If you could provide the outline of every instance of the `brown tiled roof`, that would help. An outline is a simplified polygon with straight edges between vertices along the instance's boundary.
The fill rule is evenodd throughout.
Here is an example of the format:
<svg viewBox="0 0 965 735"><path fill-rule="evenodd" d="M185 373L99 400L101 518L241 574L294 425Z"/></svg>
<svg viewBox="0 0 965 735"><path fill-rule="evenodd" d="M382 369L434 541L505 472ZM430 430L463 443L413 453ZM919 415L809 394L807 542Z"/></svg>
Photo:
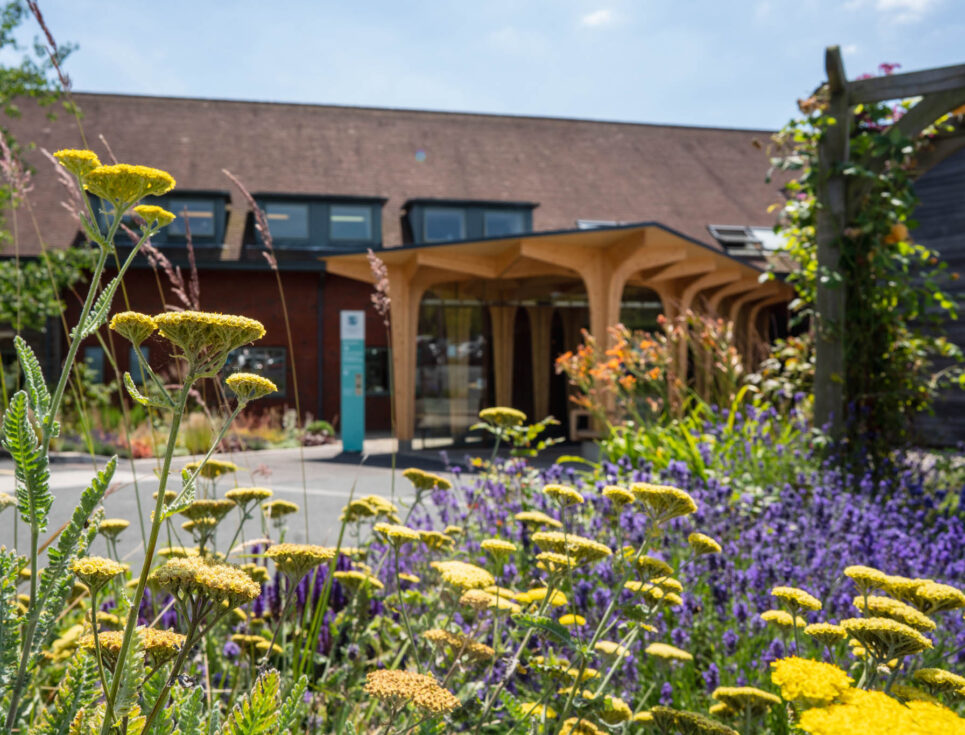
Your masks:
<svg viewBox="0 0 965 735"><path fill-rule="evenodd" d="M656 221L712 245L706 224L772 224L774 216L765 210L780 198L775 184L765 184L766 155L754 142L766 144L769 132L439 112L76 93L87 142L106 162L111 159L100 139L102 135L120 161L158 166L173 173L181 190L231 190L233 211L244 211L243 203L221 171L227 167L254 192L384 196L383 237L386 247L401 243L401 208L406 200L425 197L539 202L532 221L536 231L574 228L578 219L630 222ZM47 160L34 151L29 158L37 170L32 198L46 242L59 247L73 241L76 228L59 204L63 194ZM75 121L63 113L52 123L45 112L26 103L22 118L8 123L17 139L51 150L84 146ZM36 237L25 233L21 252L36 252ZM229 243L224 257L237 257L237 243ZM229 224L229 239L242 230ZM418 150L426 152L424 161L416 160Z"/></svg>

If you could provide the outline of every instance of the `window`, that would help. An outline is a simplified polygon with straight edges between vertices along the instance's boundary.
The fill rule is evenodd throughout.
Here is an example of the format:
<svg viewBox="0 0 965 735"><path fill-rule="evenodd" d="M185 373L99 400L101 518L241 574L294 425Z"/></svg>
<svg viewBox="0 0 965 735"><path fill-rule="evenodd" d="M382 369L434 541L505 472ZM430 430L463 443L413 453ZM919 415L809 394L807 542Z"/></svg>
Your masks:
<svg viewBox="0 0 965 735"><path fill-rule="evenodd" d="M309 207L307 203L269 202L264 205L269 228L272 238L280 240L307 240L309 236Z"/></svg>
<svg viewBox="0 0 965 735"><path fill-rule="evenodd" d="M141 363L138 359L135 349L132 345L129 349L129 366L128 371L130 372L133 382L137 385L143 385L144 372L141 367ZM149 348L145 346L140 346L140 350L144 363L148 363L149 359Z"/></svg>
<svg viewBox="0 0 965 735"><path fill-rule="evenodd" d="M242 347L229 353L225 366L222 372L225 377L235 372L251 372L271 380L278 388L277 392L269 394L269 398L286 398L287 356L286 349L282 347Z"/></svg>
<svg viewBox="0 0 965 735"><path fill-rule="evenodd" d="M192 238L213 238L215 234L215 202L211 199L194 198L186 199L172 199L167 202L167 206L176 218L166 229L167 236L187 237L187 225L189 225Z"/></svg>
<svg viewBox="0 0 965 735"><path fill-rule="evenodd" d="M484 212L484 235L488 237L494 237L517 234L521 233L525 231L525 221L523 212L506 210L507 211L494 210Z"/></svg>
<svg viewBox="0 0 965 735"><path fill-rule="evenodd" d="M84 348L83 358L84 364L92 371L91 380L96 383L104 383L104 349L100 346L88 346Z"/></svg>
<svg viewBox="0 0 965 735"><path fill-rule="evenodd" d="M365 383L367 395L383 396L390 394L390 353L388 347L367 347L365 353Z"/></svg>
<svg viewBox="0 0 965 735"><path fill-rule="evenodd" d="M437 242L459 240L465 239L465 212L458 209L434 208L426 208L425 213L425 242Z"/></svg>
<svg viewBox="0 0 965 735"><path fill-rule="evenodd" d="M357 240L369 241L372 237L371 207L367 206L333 204L330 208L329 231L330 239L334 241Z"/></svg>

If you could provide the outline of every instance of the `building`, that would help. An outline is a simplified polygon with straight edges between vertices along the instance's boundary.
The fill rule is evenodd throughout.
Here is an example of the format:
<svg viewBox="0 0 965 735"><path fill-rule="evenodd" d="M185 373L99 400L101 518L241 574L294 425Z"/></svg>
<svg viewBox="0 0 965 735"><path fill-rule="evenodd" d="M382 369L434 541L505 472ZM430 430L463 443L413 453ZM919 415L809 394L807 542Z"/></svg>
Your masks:
<svg viewBox="0 0 965 735"><path fill-rule="evenodd" d="M553 357L578 343L582 327L599 336L618 319L641 328L691 305L735 319L742 347L782 332L790 289L780 281L760 282L771 246L769 206L782 200L777 184L765 182L767 132L435 112L91 94L77 94L83 118L46 119L44 110L27 107L11 127L18 139L37 143L29 158L36 169L31 200L44 243L56 248L81 240L78 224L60 207L66 193L41 150L90 146L102 159L153 165L171 172L179 186L159 202L182 217L152 244L187 276L190 267L186 224L190 229L203 309L257 317L269 330L265 340L235 356L235 365L256 366L283 388L275 402L294 405L296 382L301 413L337 421L340 410L339 312L366 310L365 414L370 431L388 431L393 401L400 439L462 434L485 405L512 403L536 417L567 414L566 384L552 372ZM114 306L153 312L186 304L175 295L168 277L143 259L127 276L125 292ZM293 335L289 345L275 272L269 268L251 210L224 170L240 178L267 214ZM364 253L371 247L388 266L392 303L391 338L371 304L372 274ZM31 228L21 227L20 255L38 254L41 242ZM147 344L151 360L161 360L160 343ZM100 346L89 344L85 356L96 363ZM389 386L389 361L394 365L395 386Z"/></svg>

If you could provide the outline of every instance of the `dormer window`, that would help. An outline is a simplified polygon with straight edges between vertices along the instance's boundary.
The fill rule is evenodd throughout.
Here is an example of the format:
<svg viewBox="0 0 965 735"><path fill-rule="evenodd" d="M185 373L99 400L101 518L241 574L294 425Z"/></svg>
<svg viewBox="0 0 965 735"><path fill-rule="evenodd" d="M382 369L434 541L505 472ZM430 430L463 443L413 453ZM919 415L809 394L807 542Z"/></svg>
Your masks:
<svg viewBox="0 0 965 735"><path fill-rule="evenodd" d="M372 206L331 204L329 214L329 238L334 241L372 241Z"/></svg>
<svg viewBox="0 0 965 735"><path fill-rule="evenodd" d="M309 204L278 201L267 201L264 206L269 229L273 240L286 241L307 241L309 237Z"/></svg>
<svg viewBox="0 0 965 735"><path fill-rule="evenodd" d="M172 213L176 214L176 219L166 228L169 235L180 237L186 237L189 228L192 237L211 238L215 236L215 229L216 205L214 200L209 198L203 199L175 199L170 203Z"/></svg>
<svg viewBox="0 0 965 735"><path fill-rule="evenodd" d="M286 257L299 258L298 251L341 250L357 250L381 245L381 209L385 200L381 198L331 195L325 196L263 193L255 195L257 203L265 212L274 247L280 252L291 251ZM247 246L260 246L260 238L251 226L245 242Z"/></svg>
<svg viewBox="0 0 965 735"><path fill-rule="evenodd" d="M177 192L151 200L151 204L157 204L170 211L175 215L175 220L155 236L157 243L163 246L176 247L186 245L189 230L192 246L221 246L224 242L227 219L227 206L230 199L228 192Z"/></svg>
<svg viewBox="0 0 965 735"><path fill-rule="evenodd" d="M464 200L415 199L406 202L406 241L416 243L431 243L454 242L477 239L508 237L532 231L532 210L538 205L524 202L496 202Z"/></svg>

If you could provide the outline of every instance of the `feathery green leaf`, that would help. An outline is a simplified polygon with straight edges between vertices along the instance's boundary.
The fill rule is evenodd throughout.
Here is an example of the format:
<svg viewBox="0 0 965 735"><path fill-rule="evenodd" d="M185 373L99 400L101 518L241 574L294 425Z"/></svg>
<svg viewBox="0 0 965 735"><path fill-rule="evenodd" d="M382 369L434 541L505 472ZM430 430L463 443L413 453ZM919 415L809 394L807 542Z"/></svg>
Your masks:
<svg viewBox="0 0 965 735"><path fill-rule="evenodd" d="M220 735L267 735L274 732L278 715L279 675L277 671L271 670L261 675L255 683L251 692L242 699L232 710L220 731Z"/></svg>
<svg viewBox="0 0 965 735"><path fill-rule="evenodd" d="M38 530L43 531L46 527L47 516L54 497L49 492L49 474L48 461L28 416L27 401L27 393L21 390L14 395L3 418L1 444L12 456L15 463L15 475L17 490L18 506L21 516L26 523L37 526Z"/></svg>
<svg viewBox="0 0 965 735"><path fill-rule="evenodd" d="M138 703L138 693L141 681L144 676L144 669L143 632L135 630L120 674L121 678L114 704L114 712L116 717L121 718L130 714L132 710Z"/></svg>
<svg viewBox="0 0 965 735"><path fill-rule="evenodd" d="M43 711L37 724L29 729L29 735L68 735L70 726L79 711L93 701L98 679L95 660L90 655L80 655L72 658L59 684L53 701Z"/></svg>
<svg viewBox="0 0 965 735"><path fill-rule="evenodd" d="M280 734L294 732L303 706L303 697L307 689L308 679L303 674L294 684L281 706L275 726L274 732Z"/></svg>
<svg viewBox="0 0 965 735"><path fill-rule="evenodd" d="M189 695L178 700L178 716L177 735L206 735L203 725L202 706L203 688L199 686L192 689Z"/></svg>
<svg viewBox="0 0 965 735"><path fill-rule="evenodd" d="M18 556L12 551L0 549L0 698L4 694L15 676L19 661L22 643L20 634L22 621L17 602L17 585L20 570L27 564L26 558Z"/></svg>

